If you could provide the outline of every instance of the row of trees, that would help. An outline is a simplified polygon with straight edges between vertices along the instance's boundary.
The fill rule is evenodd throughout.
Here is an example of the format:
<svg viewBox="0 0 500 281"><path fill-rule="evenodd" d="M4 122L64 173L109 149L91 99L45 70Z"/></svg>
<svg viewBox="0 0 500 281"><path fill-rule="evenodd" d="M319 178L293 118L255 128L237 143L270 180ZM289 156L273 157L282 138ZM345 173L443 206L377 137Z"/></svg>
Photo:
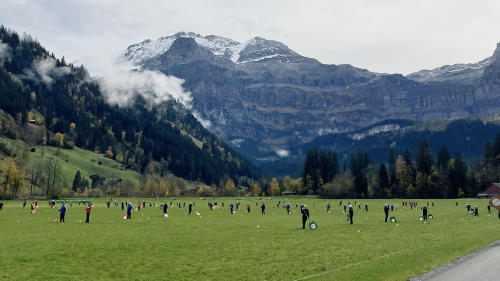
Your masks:
<svg viewBox="0 0 500 281"><path fill-rule="evenodd" d="M391 148L386 162L378 164L373 164L368 154L359 150L356 154L352 155L350 161L350 169L338 174L338 165L328 166L316 166L315 170L311 169L311 159L307 158L304 167L304 187L301 194L318 194L323 197L334 198L445 198L474 197L495 182L500 181L500 133L493 142L487 142L484 157L477 159L473 165L469 166L457 152L453 157L446 146L438 149L437 162L427 141L422 139L414 160L407 149L404 154L396 157ZM308 155L329 155L325 151L309 150ZM329 173L337 175L332 179L326 182L320 175ZM316 174L316 183L312 178Z"/></svg>

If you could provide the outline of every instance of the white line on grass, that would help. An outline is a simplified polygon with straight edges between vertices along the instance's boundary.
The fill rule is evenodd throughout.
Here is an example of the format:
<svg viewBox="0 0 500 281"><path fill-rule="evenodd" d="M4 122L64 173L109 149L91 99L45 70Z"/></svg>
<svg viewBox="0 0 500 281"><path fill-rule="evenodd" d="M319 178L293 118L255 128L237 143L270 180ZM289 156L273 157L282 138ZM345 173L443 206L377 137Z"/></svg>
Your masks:
<svg viewBox="0 0 500 281"><path fill-rule="evenodd" d="M313 275L294 280L294 281L298 281L303 280L333 272L348 268L354 266L358 265L383 258L386 257L405 251L413 249L432 242L439 239L455 234L466 232L474 232L471 230L467 230L469 231L465 231L453 232L442 236L428 241L411 247L381 256L371 259L360 262L342 267L327 271ZM495 227L499 225L497 225L492 226ZM473 230L476 231L478 230Z"/></svg>

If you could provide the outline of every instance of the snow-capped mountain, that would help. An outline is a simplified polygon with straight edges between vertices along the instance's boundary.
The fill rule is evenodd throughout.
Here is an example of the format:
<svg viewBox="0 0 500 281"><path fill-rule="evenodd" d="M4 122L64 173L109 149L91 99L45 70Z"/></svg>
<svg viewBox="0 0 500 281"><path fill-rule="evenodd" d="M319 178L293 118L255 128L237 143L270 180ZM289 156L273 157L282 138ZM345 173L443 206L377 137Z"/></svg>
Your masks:
<svg viewBox="0 0 500 281"><path fill-rule="evenodd" d="M286 45L276 41L268 40L258 37L253 38L243 43L214 35L204 36L191 32L180 32L174 35L160 38L154 41L148 39L138 44L131 45L122 53L118 57L118 62L132 62L140 66L146 61L159 56L169 50L175 40L182 37L194 39L199 46L210 51L215 55L222 58L228 58L233 62L238 64L265 60L274 58L279 60L294 61L301 61L305 58L291 50Z"/></svg>
<svg viewBox="0 0 500 281"><path fill-rule="evenodd" d="M498 43L497 48L492 56L481 61L477 63L446 65L435 69L429 70L423 70L407 75L406 77L413 80L420 82L431 82L454 81L468 82L478 78L483 74L485 69L493 62L500 58L500 43Z"/></svg>

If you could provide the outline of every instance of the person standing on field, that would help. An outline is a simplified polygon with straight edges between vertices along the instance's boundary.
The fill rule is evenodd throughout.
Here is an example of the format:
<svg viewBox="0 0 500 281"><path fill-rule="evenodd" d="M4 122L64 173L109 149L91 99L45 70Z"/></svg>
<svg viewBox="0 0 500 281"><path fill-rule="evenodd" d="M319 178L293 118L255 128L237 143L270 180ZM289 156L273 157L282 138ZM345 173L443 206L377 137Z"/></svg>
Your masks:
<svg viewBox="0 0 500 281"><path fill-rule="evenodd" d="M192 205L193 207L192 202L190 202L189 205L189 216L191 214L192 210Z"/></svg>
<svg viewBox="0 0 500 281"><path fill-rule="evenodd" d="M65 222L65 216L67 209L64 203L63 203L59 210L60 212L60 222Z"/></svg>
<svg viewBox="0 0 500 281"><path fill-rule="evenodd" d="M233 212L234 206L232 202L231 201L230 208L231 214L233 214Z"/></svg>
<svg viewBox="0 0 500 281"><path fill-rule="evenodd" d="M368 213L368 205L369 204L365 203L365 209Z"/></svg>
<svg viewBox="0 0 500 281"><path fill-rule="evenodd" d="M92 207L90 201L88 205L86 208L86 223L89 223L89 220Z"/></svg>
<svg viewBox="0 0 500 281"><path fill-rule="evenodd" d="M353 210L352 205L349 205L349 214L350 224L353 224Z"/></svg>
<svg viewBox="0 0 500 281"><path fill-rule="evenodd" d="M266 203L262 202L262 207L261 205L262 213L263 214L265 214L265 204Z"/></svg>
<svg viewBox="0 0 500 281"><path fill-rule="evenodd" d="M168 206L166 202L163 206L163 214L167 214L167 212Z"/></svg>
<svg viewBox="0 0 500 281"><path fill-rule="evenodd" d="M141 207L141 203L139 200L138 205L138 210L139 212Z"/></svg>
<svg viewBox="0 0 500 281"><path fill-rule="evenodd" d="M491 213L491 206L489 205L487 206L488 212L489 213Z"/></svg>
<svg viewBox="0 0 500 281"><path fill-rule="evenodd" d="M133 209L132 204L129 204L127 207L127 219L131 219L131 215L132 209L132 207Z"/></svg>
<svg viewBox="0 0 500 281"><path fill-rule="evenodd" d="M122 210L123 212L124 210L124 202L123 200L121 204Z"/></svg>
<svg viewBox="0 0 500 281"><path fill-rule="evenodd" d="M389 205L387 204L385 204L384 209L385 217L385 221L386 223L388 218L389 212Z"/></svg>
<svg viewBox="0 0 500 281"><path fill-rule="evenodd" d="M249 214L250 212L250 205L248 202L247 206L247 210Z"/></svg>
<svg viewBox="0 0 500 281"><path fill-rule="evenodd" d="M307 205L303 205L305 206L301 209L302 217L302 225L303 225L302 229L305 229L305 226L306 222L309 218L309 210L307 209Z"/></svg>
<svg viewBox="0 0 500 281"><path fill-rule="evenodd" d="M4 204L1 200L0 202L0 211L3 210L3 204Z"/></svg>
<svg viewBox="0 0 500 281"><path fill-rule="evenodd" d="M330 203L328 203L327 208L327 213L331 212L330 211Z"/></svg>
<svg viewBox="0 0 500 281"><path fill-rule="evenodd" d="M427 207L425 206L422 208L423 212L423 220L426 221L427 219Z"/></svg>

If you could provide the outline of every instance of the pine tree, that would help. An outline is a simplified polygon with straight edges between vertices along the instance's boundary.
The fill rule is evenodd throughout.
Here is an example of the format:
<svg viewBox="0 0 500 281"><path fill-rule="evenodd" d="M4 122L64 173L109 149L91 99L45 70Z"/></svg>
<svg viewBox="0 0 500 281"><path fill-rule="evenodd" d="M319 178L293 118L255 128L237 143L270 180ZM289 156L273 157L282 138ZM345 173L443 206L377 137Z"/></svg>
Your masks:
<svg viewBox="0 0 500 281"><path fill-rule="evenodd" d="M383 190L384 190L389 187L389 179L387 171L384 163L382 163L380 167L378 175L380 188Z"/></svg>
<svg viewBox="0 0 500 281"><path fill-rule="evenodd" d="M388 164L388 172L390 183L390 185L394 185L397 184L396 167L396 161L395 159L393 150L391 149L389 153Z"/></svg>
<svg viewBox="0 0 500 281"><path fill-rule="evenodd" d="M447 147L445 146L441 146L438 151L438 155L437 168L440 169L444 169L448 168L448 164L450 159L451 159L450 153Z"/></svg>
<svg viewBox="0 0 500 281"><path fill-rule="evenodd" d="M418 148L416 157L417 171L426 175L428 175L431 173L431 169L434 163L433 156L432 152L431 152L429 143L424 139L420 144L419 148Z"/></svg>
<svg viewBox="0 0 500 281"><path fill-rule="evenodd" d="M76 192L78 188L81 188L82 184L82 179L80 171L77 171L77 172L74 179L72 187L72 190Z"/></svg>

